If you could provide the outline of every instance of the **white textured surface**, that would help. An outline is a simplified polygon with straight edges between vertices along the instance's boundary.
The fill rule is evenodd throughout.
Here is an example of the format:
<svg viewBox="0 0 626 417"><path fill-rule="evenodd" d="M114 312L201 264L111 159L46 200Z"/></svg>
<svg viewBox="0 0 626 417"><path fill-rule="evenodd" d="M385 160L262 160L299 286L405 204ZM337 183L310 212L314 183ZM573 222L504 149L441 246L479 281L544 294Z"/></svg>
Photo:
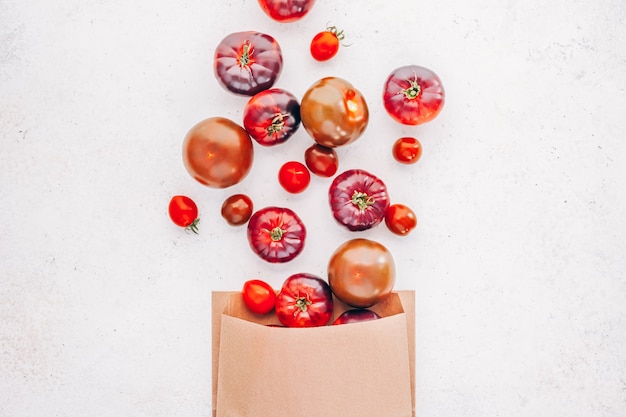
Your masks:
<svg viewBox="0 0 626 417"><path fill-rule="evenodd" d="M278 84L300 97L312 82L328 74L346 78L365 94L371 109L370 127L360 141L340 151L341 169L358 166L379 174L387 182L393 200L413 206L421 223L409 238L392 237L383 227L362 234L388 245L400 269L397 288L417 290L417 414L421 417L484 416L619 417L626 416L626 204L624 162L626 155L626 5L622 0L592 1L492 0L436 2L401 1L319 0L310 15L298 23L282 25L268 19L253 0L213 1L3 0L0 9L0 416L210 416L210 291L238 289L247 278L260 277L277 286L292 272L305 271L323 274L330 251L351 235L334 225L324 202L328 181L316 178L305 194L288 197L273 180L278 165L289 159L299 159L310 141L303 130L279 150L258 149L252 175L232 189L215 191L195 183L183 169L180 152L183 135L197 121L217 114L239 121L245 99L228 94L217 85L211 70L213 49L222 37L233 31L255 29L274 35L283 47L286 65ZM257 207L280 203L298 210L311 229L306 254L286 265L270 266L255 258L247 246L243 229L228 227L218 215L222 200L235 191L250 193ZM394 67L412 63L431 67L441 76L447 91L447 104L438 119L422 127L401 127L385 115L380 98L383 80ZM345 29L349 46L329 63L315 63L308 55L308 40L329 21ZM188 235L172 225L165 211L171 194L189 194L200 204L201 236ZM422 161L410 168L391 160L390 144L401 135L417 135L425 146Z"/></svg>

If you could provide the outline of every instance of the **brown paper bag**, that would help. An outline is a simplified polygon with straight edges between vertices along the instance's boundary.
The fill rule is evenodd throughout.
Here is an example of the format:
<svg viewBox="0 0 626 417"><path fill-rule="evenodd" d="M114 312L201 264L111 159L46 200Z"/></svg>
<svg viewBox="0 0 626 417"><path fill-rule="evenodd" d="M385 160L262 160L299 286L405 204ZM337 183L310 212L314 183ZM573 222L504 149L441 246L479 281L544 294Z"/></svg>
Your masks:
<svg viewBox="0 0 626 417"><path fill-rule="evenodd" d="M312 328L285 328L265 326L279 323L273 314L258 316L248 311L243 302L240 292L213 292L213 417L284 417L296 415L332 417L414 417L414 291L402 291L394 293L383 302L371 308L384 318L370 322ZM349 307L335 299L334 319Z"/></svg>

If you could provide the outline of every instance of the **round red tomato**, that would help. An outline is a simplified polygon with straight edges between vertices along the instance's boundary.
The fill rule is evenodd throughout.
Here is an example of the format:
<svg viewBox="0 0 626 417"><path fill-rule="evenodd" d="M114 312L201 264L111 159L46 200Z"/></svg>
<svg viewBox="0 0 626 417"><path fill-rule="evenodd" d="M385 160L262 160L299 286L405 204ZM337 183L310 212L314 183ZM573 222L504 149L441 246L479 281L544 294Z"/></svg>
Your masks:
<svg viewBox="0 0 626 417"><path fill-rule="evenodd" d="M232 226L239 226L245 224L251 216L253 211L253 203L250 197L244 194L235 194L228 197L223 203L221 209L221 215L228 224Z"/></svg>
<svg viewBox="0 0 626 417"><path fill-rule="evenodd" d="M386 247L379 243L368 239L353 239L339 246L332 255L328 265L328 278L330 287L337 298L346 304L358 308L367 308L381 301L390 294L395 283L395 264L392 256Z"/></svg>
<svg viewBox="0 0 626 417"><path fill-rule="evenodd" d="M312 274L304 273L297 273L287 278L282 287L276 299L276 313L277 317L281 323L289 327L314 327L327 325L331 318L333 310L333 302L331 290L328 284L321 278Z"/></svg>
<svg viewBox="0 0 626 417"><path fill-rule="evenodd" d="M300 125L300 107L298 101L294 95L282 89L274 88L255 94L244 107L243 123L245 128L251 137L261 145L266 146L271 146L285 142L288 139L294 134Z"/></svg>
<svg viewBox="0 0 626 417"><path fill-rule="evenodd" d="M259 3L263 11L272 19L282 23L294 22L302 18L310 11L316 0L259 0Z"/></svg>
<svg viewBox="0 0 626 417"><path fill-rule="evenodd" d="M331 184L329 191L329 202L333 216L338 222L352 231L360 231L369 229L377 225L384 219L385 213L390 204L386 186L382 180L367 171L358 169L352 169L344 172L336 177Z"/></svg>
<svg viewBox="0 0 626 417"><path fill-rule="evenodd" d="M168 208L168 212L171 219L176 225L192 231L197 234L198 232L198 225L199 221L198 214L198 209L196 203L189 197L181 195L175 195L170 201Z"/></svg>
<svg viewBox="0 0 626 417"><path fill-rule="evenodd" d="M326 77L314 83L305 93L302 99L300 108L302 124L310 136L320 145L332 148L349 144L357 140L367 127L369 116L368 108L365 100L361 93L348 82L340 78L334 77Z"/></svg>
<svg viewBox="0 0 626 417"><path fill-rule="evenodd" d="M252 166L254 152L252 142L246 131L240 126L231 120L221 117L213 117L196 124L187 134L183 143L183 162L190 175L200 183L213 188L225 188L238 183L245 178Z"/></svg>
<svg viewBox="0 0 626 417"><path fill-rule="evenodd" d="M392 148L392 153L395 160L401 163L406 164L413 164L417 162L420 158L422 153L422 147L418 139L411 137L404 137L397 139Z"/></svg>
<svg viewBox="0 0 626 417"><path fill-rule="evenodd" d="M251 96L261 91L271 88L281 73L283 62L281 49L277 41L269 35L252 31L233 33L225 37L217 46L214 57L214 72L217 79L224 88L236 94Z"/></svg>
<svg viewBox="0 0 626 417"><path fill-rule="evenodd" d="M301 253L304 247L306 235L306 229L302 221L295 212L288 208L274 207L266 207L254 213L248 222L247 231L248 240L251 248L258 256L267 261L273 263L280 263L289 261Z"/></svg>
<svg viewBox="0 0 626 417"><path fill-rule="evenodd" d="M409 65L395 69L388 77L384 85L383 96L384 107L392 118L400 123L408 125L416 125L430 121L438 115L444 104L444 88L438 76L432 70L416 65Z"/></svg>
<svg viewBox="0 0 626 417"><path fill-rule="evenodd" d="M287 192L296 194L304 191L309 185L311 177L309 171L305 165L296 161L289 161L281 166L278 175L278 179L280 184Z"/></svg>
<svg viewBox="0 0 626 417"><path fill-rule="evenodd" d="M242 291L243 300L247 308L254 313L259 314L266 314L274 309L276 300L276 294L272 287L267 283L261 280L256 279L245 282Z"/></svg>
<svg viewBox="0 0 626 417"><path fill-rule="evenodd" d="M306 149L304 157L306 165L311 172L322 177L332 177L338 171L338 157L336 152L333 148L329 148L315 143L315 144Z"/></svg>
<svg viewBox="0 0 626 417"><path fill-rule="evenodd" d="M310 52L313 58L318 61L325 61L330 59L336 55L340 46L340 42L345 38L342 30L338 30L336 27L332 26L314 36L310 45Z"/></svg>
<svg viewBox="0 0 626 417"><path fill-rule="evenodd" d="M374 320L381 318L378 314L373 311L365 309L352 309L346 311L343 313L333 321L332 325L348 324Z"/></svg>
<svg viewBox="0 0 626 417"><path fill-rule="evenodd" d="M405 205L401 204L392 204L387 210L385 216L385 223L387 227L392 233L403 236L411 232L417 226L417 219L415 214L412 209Z"/></svg>

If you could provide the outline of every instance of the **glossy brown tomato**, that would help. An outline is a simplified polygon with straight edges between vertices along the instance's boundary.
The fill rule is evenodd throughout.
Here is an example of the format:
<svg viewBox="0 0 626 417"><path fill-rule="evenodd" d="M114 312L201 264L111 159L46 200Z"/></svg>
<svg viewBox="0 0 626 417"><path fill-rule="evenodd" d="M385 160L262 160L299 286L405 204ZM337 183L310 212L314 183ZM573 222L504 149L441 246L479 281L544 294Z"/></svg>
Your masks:
<svg viewBox="0 0 626 417"><path fill-rule="evenodd" d="M306 229L300 217L292 210L288 208L276 207L271 206L261 209L254 213L248 222L247 231L248 239L251 249L261 258L271 263L280 263L289 261L301 253L304 247L306 235Z"/></svg>
<svg viewBox="0 0 626 417"><path fill-rule="evenodd" d="M312 274L304 273L297 273L287 278L284 283L276 299L276 313L277 317L282 324L291 327L314 327L326 325L331 320L333 309L333 303L332 294L328 283L321 278Z"/></svg>
<svg viewBox="0 0 626 417"><path fill-rule="evenodd" d="M432 70L416 65L409 65L394 69L385 81L383 92L383 101L385 109L392 118L400 123L408 125L418 125L432 120L439 114L444 104L445 95L443 86L438 76Z"/></svg>
<svg viewBox="0 0 626 417"><path fill-rule="evenodd" d="M304 156L306 165L310 171L316 175L323 177L332 177L337 172L339 163L337 154L335 150L316 143L306 149Z"/></svg>
<svg viewBox="0 0 626 417"><path fill-rule="evenodd" d="M393 233L402 236L406 235L412 231L417 225L417 217L411 208L402 204L392 204L387 210L385 216L385 223L388 229Z"/></svg>
<svg viewBox="0 0 626 417"><path fill-rule="evenodd" d="M276 293L270 285L264 281L256 279L245 281L242 291L242 295L244 303L249 310L257 314L266 314L274 309L276 300Z"/></svg>
<svg viewBox="0 0 626 417"><path fill-rule="evenodd" d="M348 82L340 78L334 77L326 77L314 83L305 93L302 99L300 108L302 124L310 136L320 145L332 148L349 144L358 139L367 127L369 116L368 107L362 94Z"/></svg>
<svg viewBox="0 0 626 417"><path fill-rule="evenodd" d="M272 19L282 23L294 22L304 17L311 9L315 3L315 0L259 0L259 3L263 11Z"/></svg>
<svg viewBox="0 0 626 417"><path fill-rule="evenodd" d="M418 139L411 137L402 137L395 141L392 148L392 154L395 160L403 164L413 164L417 162L420 158L422 153L422 148L421 144Z"/></svg>
<svg viewBox="0 0 626 417"><path fill-rule="evenodd" d="M348 324L374 320L381 318L377 313L371 310L363 309L352 309L346 311L343 313L333 321L332 325Z"/></svg>
<svg viewBox="0 0 626 417"><path fill-rule="evenodd" d="M395 283L395 264L392 256L386 247L379 243L368 239L358 238L346 242L339 246L332 255L328 265L328 278L330 287L337 298L346 304L358 308L367 308L379 302L390 294Z"/></svg>
<svg viewBox="0 0 626 417"><path fill-rule="evenodd" d="M250 218L253 212L253 203L250 197L244 194L235 194L228 197L223 203L221 209L221 215L228 224L232 226L239 226L245 224Z"/></svg>
<svg viewBox="0 0 626 417"><path fill-rule="evenodd" d="M243 123L244 127L252 138L261 145L266 146L273 146L284 142L288 139L296 132L300 125L300 108L299 103L295 96L287 91L277 88L273 88L256 94L248 101L244 108Z"/></svg>
<svg viewBox="0 0 626 417"><path fill-rule="evenodd" d="M225 37L217 46L214 57L214 73L219 83L226 89L236 94L251 96L261 91L271 88L281 73L283 64L281 48L278 43L272 36L260 32L248 31L233 33Z"/></svg>
<svg viewBox="0 0 626 417"><path fill-rule="evenodd" d="M187 134L183 143L183 162L190 175L200 183L213 188L226 188L242 181L251 169L254 155L252 141L245 129L229 119L221 117L213 117L197 123Z"/></svg>

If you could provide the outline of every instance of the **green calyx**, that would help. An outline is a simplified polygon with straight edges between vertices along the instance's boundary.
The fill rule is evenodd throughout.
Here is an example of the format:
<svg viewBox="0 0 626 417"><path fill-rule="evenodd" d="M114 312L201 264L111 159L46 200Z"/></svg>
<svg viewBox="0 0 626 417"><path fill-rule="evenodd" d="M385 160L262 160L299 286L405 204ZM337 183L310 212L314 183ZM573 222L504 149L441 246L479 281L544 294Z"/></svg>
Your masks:
<svg viewBox="0 0 626 417"><path fill-rule="evenodd" d="M351 198L351 202L358 207L360 211L364 211L371 205L376 201L365 193L355 190Z"/></svg>

